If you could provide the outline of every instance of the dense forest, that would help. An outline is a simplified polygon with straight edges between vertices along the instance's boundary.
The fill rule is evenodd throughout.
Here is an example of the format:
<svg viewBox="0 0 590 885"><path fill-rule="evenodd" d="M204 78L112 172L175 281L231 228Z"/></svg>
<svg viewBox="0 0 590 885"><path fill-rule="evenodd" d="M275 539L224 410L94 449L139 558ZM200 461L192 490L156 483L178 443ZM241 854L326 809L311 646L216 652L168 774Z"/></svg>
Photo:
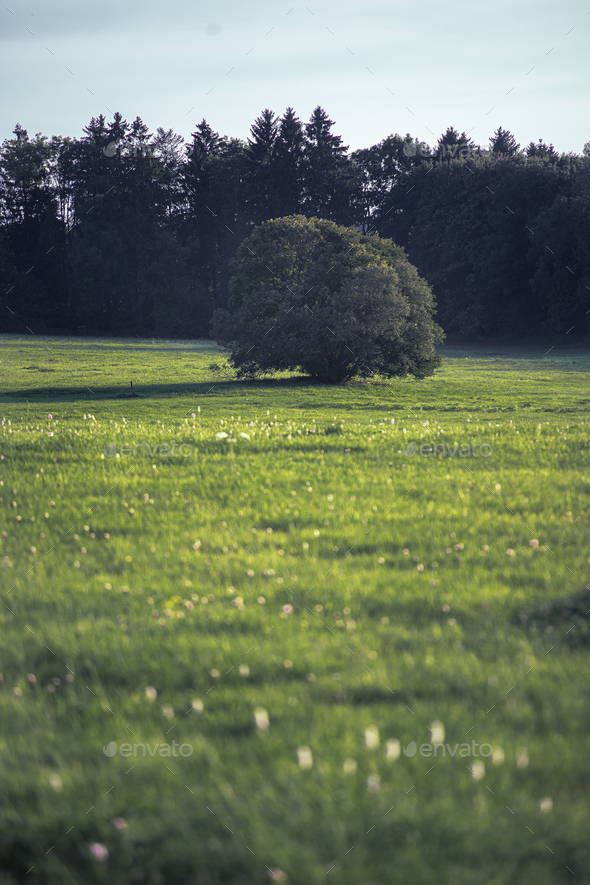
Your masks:
<svg viewBox="0 0 590 885"><path fill-rule="evenodd" d="M433 148L409 135L391 135L370 148L349 152L325 111L319 105L305 124L290 107L280 118L268 109L253 123L248 141L218 135L203 119L187 142L171 130L158 129L153 135L139 117L129 124L117 112L110 123L102 115L91 119L81 138L30 136L19 124L0 149L0 332L169 337L208 337L213 310L226 306L234 252L256 225L268 219L297 214L322 218L395 240L432 287L438 304L437 320L451 339L530 339L536 336L587 336L590 331L590 141L581 155L559 153L541 140L522 149L511 133L499 127L484 150L450 126Z"/></svg>

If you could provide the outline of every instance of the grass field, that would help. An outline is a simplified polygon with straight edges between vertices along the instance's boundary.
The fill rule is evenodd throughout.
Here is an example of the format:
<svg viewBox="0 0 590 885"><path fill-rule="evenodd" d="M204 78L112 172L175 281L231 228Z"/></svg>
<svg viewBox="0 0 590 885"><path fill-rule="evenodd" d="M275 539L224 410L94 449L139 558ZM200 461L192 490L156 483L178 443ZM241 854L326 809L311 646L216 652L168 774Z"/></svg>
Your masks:
<svg viewBox="0 0 590 885"><path fill-rule="evenodd" d="M589 457L590 351L442 346L443 366L431 379L321 386L293 377L237 384L214 367L225 359L212 343L3 337L0 341L1 682L0 687L0 884L241 885L278 881L299 885L515 885L589 881L590 630ZM132 381L139 398L125 398Z"/></svg>

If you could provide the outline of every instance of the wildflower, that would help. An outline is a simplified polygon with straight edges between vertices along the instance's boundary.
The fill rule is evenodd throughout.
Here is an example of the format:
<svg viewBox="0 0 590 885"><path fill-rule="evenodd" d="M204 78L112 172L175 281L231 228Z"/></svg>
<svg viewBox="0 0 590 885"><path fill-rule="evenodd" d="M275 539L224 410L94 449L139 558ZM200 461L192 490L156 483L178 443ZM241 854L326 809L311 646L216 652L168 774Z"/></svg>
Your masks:
<svg viewBox="0 0 590 885"><path fill-rule="evenodd" d="M174 711L172 707L168 705L167 705L162 708L163 715L168 719L173 718L174 714Z"/></svg>
<svg viewBox="0 0 590 885"><path fill-rule="evenodd" d="M266 709L259 707L254 710L254 714L255 722L257 728L262 731L268 730L269 726L269 717Z"/></svg>
<svg viewBox="0 0 590 885"><path fill-rule="evenodd" d="M202 700L200 699L194 699L192 702L192 709L196 711L197 712L203 712L204 708L204 704Z"/></svg>
<svg viewBox="0 0 590 885"><path fill-rule="evenodd" d="M48 414L48 417L51 421L53 417L52 414Z"/></svg>
<svg viewBox="0 0 590 885"><path fill-rule="evenodd" d="M293 610L293 606L289 604L287 604L283 606L283 611L287 614L288 614Z"/></svg>
<svg viewBox="0 0 590 885"><path fill-rule="evenodd" d="M220 672L216 669L212 669L210 672L211 677L214 678L219 678L220 674Z"/></svg>
<svg viewBox="0 0 590 885"><path fill-rule="evenodd" d="M553 801L550 797L546 797L541 800L539 804L540 810L545 813L550 812L553 807Z"/></svg>
<svg viewBox="0 0 590 885"><path fill-rule="evenodd" d="M474 761L471 769L471 773L473 780L477 781L482 779L485 774L485 764L480 760L478 759Z"/></svg>
<svg viewBox="0 0 590 885"><path fill-rule="evenodd" d="M284 872L278 868L272 869L272 871L269 867L269 875L271 880L275 881L279 881L281 882L286 880L286 876Z"/></svg>
<svg viewBox="0 0 590 885"><path fill-rule="evenodd" d="M107 848L104 844L100 843L93 843L95 842L89 844L89 848L91 853L96 860L101 862L107 860L109 856L109 853Z"/></svg>
<svg viewBox="0 0 590 885"><path fill-rule="evenodd" d="M369 726L365 731L364 735L365 739L365 744L368 749L374 749L378 747L380 741L378 728L375 726Z"/></svg>
<svg viewBox="0 0 590 885"><path fill-rule="evenodd" d="M522 748L517 751L516 759L516 763L518 768L524 768L528 766L529 762L529 757L528 752L526 748Z"/></svg>
<svg viewBox="0 0 590 885"><path fill-rule="evenodd" d="M28 676L28 680L31 684L35 684L37 680L35 675L31 673L29 673Z"/></svg>
<svg viewBox="0 0 590 885"><path fill-rule="evenodd" d="M117 817L111 820L111 826L117 831L121 831L127 829L128 825L127 821L123 818Z"/></svg>
<svg viewBox="0 0 590 885"><path fill-rule="evenodd" d="M310 769L313 765L313 757L312 752L310 748L306 746L302 746L297 749L298 763L299 767L305 770Z"/></svg>
<svg viewBox="0 0 590 885"><path fill-rule="evenodd" d="M216 438L219 439L223 439L228 437L228 434L224 432L220 432L216 434Z"/></svg>
<svg viewBox="0 0 590 885"><path fill-rule="evenodd" d="M157 697L157 690L152 686L148 686L145 690L146 696L150 701L154 701Z"/></svg>
<svg viewBox="0 0 590 885"><path fill-rule="evenodd" d="M430 730L431 732L431 740L432 744L440 744L444 743L445 735L445 731L443 723L437 720L433 722L432 721Z"/></svg>
<svg viewBox="0 0 590 885"><path fill-rule="evenodd" d="M419 564L417 565L417 569L419 572L423 572L424 570L424 566L423 564Z"/></svg>
<svg viewBox="0 0 590 885"><path fill-rule="evenodd" d="M460 543L456 545L454 549L457 551L462 551L464 548L464 544Z"/></svg>
<svg viewBox="0 0 590 885"><path fill-rule="evenodd" d="M49 784L54 790L60 792L63 788L63 783L61 777L56 773L50 775L49 780Z"/></svg>
<svg viewBox="0 0 590 885"><path fill-rule="evenodd" d="M505 753L501 747L493 747L492 760L493 764L498 765L502 764L505 758Z"/></svg>
<svg viewBox="0 0 590 885"><path fill-rule="evenodd" d="M349 758L344 761L343 766L344 772L348 774L352 774L356 773L358 767L356 762L353 758Z"/></svg>
<svg viewBox="0 0 590 885"><path fill-rule="evenodd" d="M386 744L386 759L389 761L396 761L400 757L401 747L400 741L397 739L389 739Z"/></svg>
<svg viewBox="0 0 590 885"><path fill-rule="evenodd" d="M380 791L380 779L379 775L375 774L371 774L367 780L367 788L369 791L374 793Z"/></svg>
<svg viewBox="0 0 590 885"><path fill-rule="evenodd" d="M515 551L513 549L509 548L506 551L506 555L511 556L513 556Z"/></svg>
<svg viewBox="0 0 590 885"><path fill-rule="evenodd" d="M539 544L538 540L534 539L529 542L529 545L534 548L538 548Z"/></svg>
<svg viewBox="0 0 590 885"><path fill-rule="evenodd" d="M291 660L287 659L285 661L284 659L283 666L287 669L288 669L292 668L293 664Z"/></svg>
<svg viewBox="0 0 590 885"><path fill-rule="evenodd" d="M249 676L250 672L250 667L246 664L241 664L238 669L239 669L240 676L245 677Z"/></svg>

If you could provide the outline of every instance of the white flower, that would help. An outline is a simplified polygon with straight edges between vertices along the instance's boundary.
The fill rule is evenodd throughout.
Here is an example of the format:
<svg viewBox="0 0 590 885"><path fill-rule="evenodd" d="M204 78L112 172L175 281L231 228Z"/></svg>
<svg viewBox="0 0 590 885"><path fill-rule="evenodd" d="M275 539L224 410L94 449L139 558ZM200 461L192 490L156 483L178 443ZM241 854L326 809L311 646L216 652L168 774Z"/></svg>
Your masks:
<svg viewBox="0 0 590 885"><path fill-rule="evenodd" d="M350 774L354 774L357 770L357 763L353 758L349 758L344 761L343 765L343 769L345 773Z"/></svg>
<svg viewBox="0 0 590 885"><path fill-rule="evenodd" d="M400 757L401 749L401 745L399 739L389 739L386 744L386 759L390 761L396 761Z"/></svg>
<svg viewBox="0 0 590 885"><path fill-rule="evenodd" d="M297 749L298 763L299 767L303 769L310 769L313 764L313 759L312 752L310 748L306 746L302 746Z"/></svg>
<svg viewBox="0 0 590 885"><path fill-rule="evenodd" d="M471 768L471 772L473 780L477 781L482 779L485 774L485 764L480 760L475 760Z"/></svg>
<svg viewBox="0 0 590 885"><path fill-rule="evenodd" d="M498 765L502 764L505 758L505 753L501 747L494 747L493 749L492 760L493 764Z"/></svg>
<svg viewBox="0 0 590 885"><path fill-rule="evenodd" d="M219 439L223 439L228 437L228 434L224 432L219 432L216 434L216 438Z"/></svg>
<svg viewBox="0 0 590 885"><path fill-rule="evenodd" d="M380 791L380 779L379 775L375 774L371 774L367 780L367 788L369 791L374 793Z"/></svg>
<svg viewBox="0 0 590 885"><path fill-rule="evenodd" d="M250 667L246 664L241 664L238 669L239 669L240 676L245 677L249 676L250 672Z"/></svg>
<svg viewBox="0 0 590 885"><path fill-rule="evenodd" d="M550 812L553 807L553 800L549 797L545 797L540 801L539 806L541 811L545 813Z"/></svg>
<svg viewBox="0 0 590 885"><path fill-rule="evenodd" d="M49 776L49 783L52 788L56 791L62 791L63 787L63 783L61 777L55 773Z"/></svg>
<svg viewBox="0 0 590 885"><path fill-rule="evenodd" d="M246 433L242 432L241 431L240 436L246 439L250 439L250 435Z"/></svg>
<svg viewBox="0 0 590 885"><path fill-rule="evenodd" d="M261 730L267 730L269 727L269 717L266 709L259 707L254 710L255 723L257 728Z"/></svg>
<svg viewBox="0 0 590 885"><path fill-rule="evenodd" d="M368 749L374 749L378 747L380 741L378 728L375 726L369 726L365 731L364 735L365 739L365 744Z"/></svg>
<svg viewBox="0 0 590 885"><path fill-rule="evenodd" d="M204 704L202 700L200 699L194 699L192 702L192 709L193 709L197 712L203 712L204 708Z"/></svg>
<svg viewBox="0 0 590 885"><path fill-rule="evenodd" d="M527 767L529 763L529 759L528 752L526 748L522 748L518 750L517 749L516 762L518 768L522 768Z"/></svg>
<svg viewBox="0 0 590 885"><path fill-rule="evenodd" d="M440 744L444 743L445 735L445 731L443 723L437 720L436 720L431 723L430 732L431 730L431 742L433 745Z"/></svg>
<svg viewBox="0 0 590 885"><path fill-rule="evenodd" d="M471 776L474 781L480 781L486 772L486 768L481 759L476 759L471 768Z"/></svg>

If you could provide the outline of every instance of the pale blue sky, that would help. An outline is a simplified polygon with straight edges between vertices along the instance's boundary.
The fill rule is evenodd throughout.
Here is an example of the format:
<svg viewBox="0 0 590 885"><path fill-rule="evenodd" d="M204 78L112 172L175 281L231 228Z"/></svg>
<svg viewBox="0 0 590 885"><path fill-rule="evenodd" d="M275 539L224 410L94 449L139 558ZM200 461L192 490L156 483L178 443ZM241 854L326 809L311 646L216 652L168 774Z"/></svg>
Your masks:
<svg viewBox="0 0 590 885"><path fill-rule="evenodd" d="M385 0L309 0L309 6L267 0L67 0L10 0L0 13L1 138L9 137L17 121L31 133L79 135L91 116L118 110L130 121L139 114L153 131L160 125L187 137L203 116L220 133L245 138L255 117L267 106L279 114L290 104L305 122L316 105L321 104L336 122L335 129L352 149L369 146L393 132L409 133L433 145L449 124L468 132L483 147L498 124L510 129L522 145L541 137L559 150L580 152L590 133L590 0L471 0L404 2Z"/></svg>

